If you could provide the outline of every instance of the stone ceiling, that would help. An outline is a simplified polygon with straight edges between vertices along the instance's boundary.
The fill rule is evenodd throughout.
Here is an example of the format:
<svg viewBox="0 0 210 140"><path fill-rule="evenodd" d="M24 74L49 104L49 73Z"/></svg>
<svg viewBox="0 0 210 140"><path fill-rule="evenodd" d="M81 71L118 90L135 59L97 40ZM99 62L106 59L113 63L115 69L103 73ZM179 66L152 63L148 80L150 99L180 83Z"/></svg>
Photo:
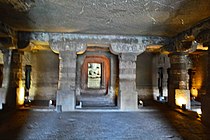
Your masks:
<svg viewBox="0 0 210 140"><path fill-rule="evenodd" d="M0 0L0 21L12 27L17 31L33 31L56 32L64 32L88 34L97 34L120 35L143 35L164 36L171 37L187 29L210 16L210 0Z"/></svg>

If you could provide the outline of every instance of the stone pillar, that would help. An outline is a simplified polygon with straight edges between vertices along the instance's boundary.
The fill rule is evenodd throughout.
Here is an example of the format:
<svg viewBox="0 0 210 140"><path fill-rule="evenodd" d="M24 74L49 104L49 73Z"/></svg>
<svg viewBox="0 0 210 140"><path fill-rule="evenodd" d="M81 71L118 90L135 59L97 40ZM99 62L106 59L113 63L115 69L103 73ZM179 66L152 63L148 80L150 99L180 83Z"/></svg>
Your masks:
<svg viewBox="0 0 210 140"><path fill-rule="evenodd" d="M136 65L137 55L135 54L127 53L123 53L119 55L119 105L121 110L137 110L138 108L138 99L136 89Z"/></svg>
<svg viewBox="0 0 210 140"><path fill-rule="evenodd" d="M56 100L56 105L57 111L71 111L75 110L76 102L76 69L77 53L81 53L85 52L86 48L86 44L84 44L76 42L72 42L69 40L64 39L60 40L57 40L55 39L50 41L50 48L51 48L53 52L59 53L59 60L60 58L59 67L59 75L58 88Z"/></svg>
<svg viewBox="0 0 210 140"><path fill-rule="evenodd" d="M170 76L169 85L169 90L168 101L169 105L174 106L175 106L175 90L177 89L186 90L188 89L188 85L189 79L187 66L188 62L187 53L177 52L169 55L170 59L171 67L169 75Z"/></svg>
<svg viewBox="0 0 210 140"><path fill-rule="evenodd" d="M57 96L57 110L60 111L71 111L75 109L75 92L76 74L76 52L68 51L60 51L59 54L60 63L59 64L59 82Z"/></svg>
<svg viewBox="0 0 210 140"><path fill-rule="evenodd" d="M138 109L138 100L136 88L136 64L137 56L145 51L145 46L142 44L135 44L117 43L113 43L112 45L111 43L110 51L113 53L118 55L119 59L119 89L118 100L118 104L121 110L130 111L134 111Z"/></svg>

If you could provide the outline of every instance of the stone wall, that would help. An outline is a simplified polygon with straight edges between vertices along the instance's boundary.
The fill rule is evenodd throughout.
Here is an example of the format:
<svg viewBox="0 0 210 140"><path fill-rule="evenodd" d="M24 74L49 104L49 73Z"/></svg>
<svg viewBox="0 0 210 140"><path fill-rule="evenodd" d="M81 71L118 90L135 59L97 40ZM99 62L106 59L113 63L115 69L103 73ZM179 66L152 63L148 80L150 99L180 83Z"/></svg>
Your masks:
<svg viewBox="0 0 210 140"><path fill-rule="evenodd" d="M192 76L192 88L193 88L198 90L198 95L200 99L200 96L206 93L207 84L208 78L207 80L207 75L208 54L207 52L201 52L203 53L192 54L191 53L190 58L192 62L192 69L194 70L194 74Z"/></svg>
<svg viewBox="0 0 210 140"><path fill-rule="evenodd" d="M31 77L30 100L54 100L56 99L56 95L58 84L58 72L59 62L58 55L54 53L51 51L37 51L35 52L24 52L23 59L22 68L23 66L23 79L26 79L25 78L25 65L30 65L32 66ZM24 80L23 81L24 84Z"/></svg>

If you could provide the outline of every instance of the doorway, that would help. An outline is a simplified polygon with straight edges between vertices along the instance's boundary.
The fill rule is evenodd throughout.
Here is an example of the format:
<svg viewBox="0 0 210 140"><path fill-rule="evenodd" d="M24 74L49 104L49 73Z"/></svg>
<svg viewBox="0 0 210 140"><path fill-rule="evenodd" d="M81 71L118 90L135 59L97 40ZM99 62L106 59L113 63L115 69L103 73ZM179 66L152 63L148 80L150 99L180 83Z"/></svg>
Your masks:
<svg viewBox="0 0 210 140"><path fill-rule="evenodd" d="M83 63L82 67L81 76L81 93L84 94L100 94L105 95L108 93L108 89L110 78L110 62L108 58L106 56L102 55L93 55L89 56L86 56Z"/></svg>

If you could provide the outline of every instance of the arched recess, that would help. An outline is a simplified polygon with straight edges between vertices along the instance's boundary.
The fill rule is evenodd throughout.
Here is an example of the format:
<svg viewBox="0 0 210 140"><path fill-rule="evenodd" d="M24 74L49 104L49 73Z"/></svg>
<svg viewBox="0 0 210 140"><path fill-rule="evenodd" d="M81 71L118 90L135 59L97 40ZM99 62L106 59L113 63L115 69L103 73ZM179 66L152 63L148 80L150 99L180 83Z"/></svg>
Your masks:
<svg viewBox="0 0 210 140"><path fill-rule="evenodd" d="M107 94L108 90L108 88L110 80L110 59L103 55L89 55L84 58L84 61L82 65L81 76L81 93L88 93ZM100 88L89 88L88 85L88 64L90 64L91 63L97 63L101 65L101 83Z"/></svg>

